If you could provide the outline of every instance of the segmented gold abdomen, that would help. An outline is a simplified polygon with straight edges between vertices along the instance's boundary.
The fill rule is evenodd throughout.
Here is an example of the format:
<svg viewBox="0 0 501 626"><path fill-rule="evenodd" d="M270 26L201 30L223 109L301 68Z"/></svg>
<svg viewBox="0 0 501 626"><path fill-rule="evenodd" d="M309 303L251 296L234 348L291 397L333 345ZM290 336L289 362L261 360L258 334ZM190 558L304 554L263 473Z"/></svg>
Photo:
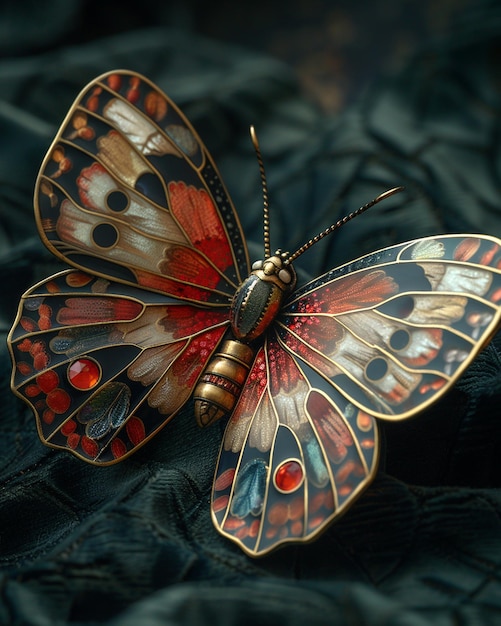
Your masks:
<svg viewBox="0 0 501 626"><path fill-rule="evenodd" d="M254 350L248 345L236 340L231 339L223 342L220 351L213 357L199 381L194 392L195 414L199 426L204 427L223 417L231 414L245 382L255 354Z"/></svg>

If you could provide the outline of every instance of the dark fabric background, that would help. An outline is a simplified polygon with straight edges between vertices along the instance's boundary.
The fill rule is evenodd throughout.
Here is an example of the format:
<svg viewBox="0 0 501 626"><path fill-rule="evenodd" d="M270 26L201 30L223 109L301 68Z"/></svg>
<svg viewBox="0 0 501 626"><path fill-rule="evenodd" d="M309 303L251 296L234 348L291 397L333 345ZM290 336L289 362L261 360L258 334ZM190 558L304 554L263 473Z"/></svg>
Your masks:
<svg viewBox="0 0 501 626"><path fill-rule="evenodd" d="M32 190L40 162L68 107L85 83L103 71L122 67L142 72L159 84L186 112L214 156L237 207L254 256L260 255L262 201L256 161L247 131L251 123L257 126L268 173L272 210L272 245L292 248L390 186L405 184L406 190L343 228L300 259L300 270L312 275L363 253L421 235L451 232L484 232L501 237L500 184L501 9L496 2L480 1L465 7L443 36L422 44L395 73L377 76L361 96L354 86L348 103L334 116L301 90L292 68L257 51L201 36L215 29L214 20L204 28L205 5L192 3L197 28L186 28L187 10L146 5L128 13L92 2L6 3L0 21L0 272L2 279L0 381L0 623L42 626L55 624L164 625L282 625L358 624L406 626L501 623L501 476L499 458L501 419L501 340L497 336L446 398L414 420L384 427L385 459L376 481L344 517L312 545L284 549L253 562L213 530L209 513L210 487L223 424L202 432L195 426L190 406L129 461L107 468L96 468L40 444L31 412L9 392L10 364L5 342L21 292L60 267L39 242L32 211Z"/></svg>

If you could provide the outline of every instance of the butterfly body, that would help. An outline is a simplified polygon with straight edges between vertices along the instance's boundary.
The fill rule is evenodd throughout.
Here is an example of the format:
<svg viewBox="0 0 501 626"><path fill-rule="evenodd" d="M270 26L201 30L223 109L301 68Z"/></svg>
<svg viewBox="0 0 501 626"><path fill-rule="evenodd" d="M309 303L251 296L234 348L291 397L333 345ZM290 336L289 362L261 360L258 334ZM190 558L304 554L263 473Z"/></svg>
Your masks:
<svg viewBox="0 0 501 626"><path fill-rule="evenodd" d="M256 351L252 346L253 341L262 337L279 312L284 298L293 288L296 282L296 275L292 265L285 266L286 255L277 250L276 254L262 261L255 262L251 273L242 283L236 291L231 304L229 315L232 339L228 339L207 367L194 391L195 409L195 416L199 426L206 426L221 418L231 415L245 382Z"/></svg>
<svg viewBox="0 0 501 626"><path fill-rule="evenodd" d="M42 281L23 295L8 341L14 367L10 386L34 410L41 439L49 446L69 451L91 464L104 465L123 460L155 436L193 397L196 417L201 426L228 415L213 485L211 513L216 529L252 556L261 556L288 542L308 542L348 509L375 476L379 455L377 419L398 420L413 416L443 396L497 329L501 316L501 240L485 235L441 235L398 244L359 258L297 287L292 262L305 247L290 255L279 252L250 267L244 236L235 210L210 155L188 120L154 84L135 73L123 71L99 76L77 97L42 165L35 192L35 213L40 234L50 251L74 268Z"/></svg>

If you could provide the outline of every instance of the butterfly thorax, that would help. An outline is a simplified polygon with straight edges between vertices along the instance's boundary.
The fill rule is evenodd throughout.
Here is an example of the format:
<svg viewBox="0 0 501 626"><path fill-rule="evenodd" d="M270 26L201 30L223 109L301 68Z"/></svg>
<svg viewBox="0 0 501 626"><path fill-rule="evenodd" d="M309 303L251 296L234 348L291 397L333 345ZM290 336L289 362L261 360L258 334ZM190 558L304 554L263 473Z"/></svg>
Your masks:
<svg viewBox="0 0 501 626"><path fill-rule="evenodd" d="M280 310L285 296L295 287L296 275L292 266L285 263L287 255L278 251L275 255L253 264L251 273L236 291L230 309L230 323L233 337L228 338L206 367L194 391L195 415L199 426L206 426L221 418L231 414L242 389L255 356L255 350L252 343L264 334Z"/></svg>
<svg viewBox="0 0 501 626"><path fill-rule="evenodd" d="M285 254L278 252L267 259L258 261L253 264L251 274L238 288L231 304L230 315L231 328L234 335L237 339L248 342L260 337L274 319L280 309L284 296L294 288L296 281L296 275L292 266L284 263Z"/></svg>

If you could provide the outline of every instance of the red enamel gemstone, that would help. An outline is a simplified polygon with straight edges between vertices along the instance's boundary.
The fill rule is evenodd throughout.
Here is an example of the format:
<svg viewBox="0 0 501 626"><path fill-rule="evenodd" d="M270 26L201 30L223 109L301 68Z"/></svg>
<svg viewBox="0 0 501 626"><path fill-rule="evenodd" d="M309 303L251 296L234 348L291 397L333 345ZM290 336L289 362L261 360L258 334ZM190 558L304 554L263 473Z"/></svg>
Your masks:
<svg viewBox="0 0 501 626"><path fill-rule="evenodd" d="M280 491L287 492L291 492L298 488L302 482L304 475L302 465L297 461L291 460L283 463L279 466L275 474L275 485Z"/></svg>
<svg viewBox="0 0 501 626"><path fill-rule="evenodd" d="M89 457L94 458L98 455L99 451L99 447L97 443L92 439L84 435L81 439L81 446L84 451Z"/></svg>
<svg viewBox="0 0 501 626"><path fill-rule="evenodd" d="M75 361L71 364L68 370L68 380L75 388L83 391L91 389L99 382L101 375L101 371L99 366L94 360L83 358Z"/></svg>
<svg viewBox="0 0 501 626"><path fill-rule="evenodd" d="M58 387L59 383L59 377L57 373L52 370L48 370L37 376L36 381L41 391L47 394Z"/></svg>
<svg viewBox="0 0 501 626"><path fill-rule="evenodd" d="M46 400L47 407L51 410L56 414L61 415L65 413L69 408L71 404L71 399L68 393L64 390L60 388L56 388L47 395Z"/></svg>

